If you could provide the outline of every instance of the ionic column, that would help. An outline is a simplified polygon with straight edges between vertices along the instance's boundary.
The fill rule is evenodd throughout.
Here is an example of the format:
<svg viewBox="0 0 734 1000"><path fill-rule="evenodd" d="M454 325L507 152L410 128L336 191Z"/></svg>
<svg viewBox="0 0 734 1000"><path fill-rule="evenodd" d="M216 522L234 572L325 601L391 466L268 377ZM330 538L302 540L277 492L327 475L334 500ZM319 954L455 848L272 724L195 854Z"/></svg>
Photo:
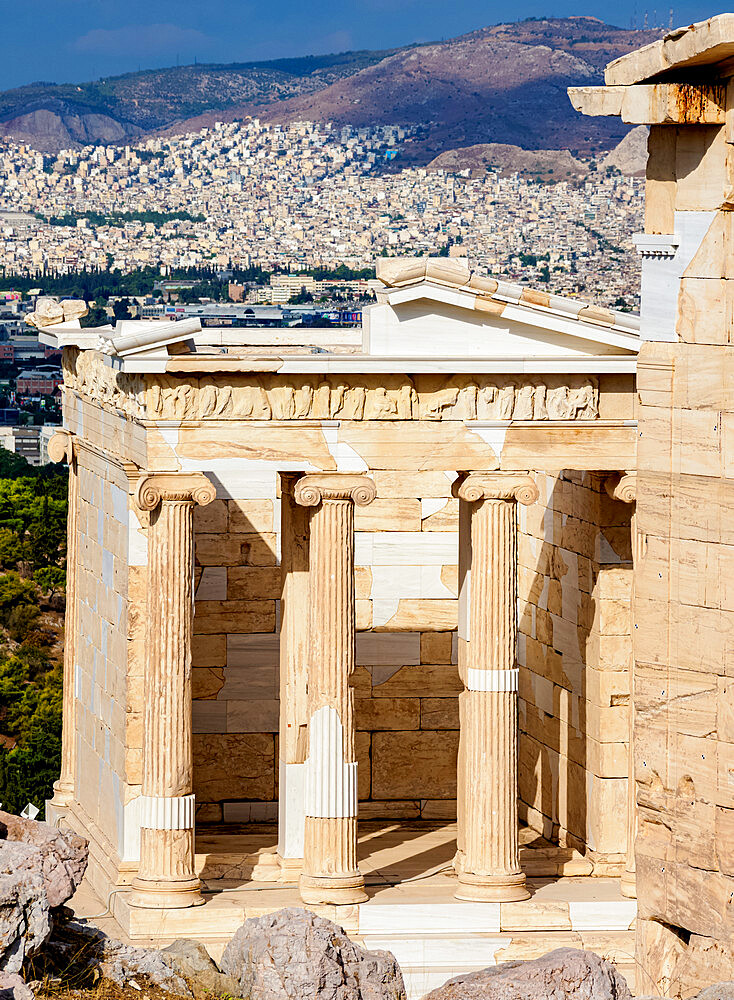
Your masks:
<svg viewBox="0 0 734 1000"><path fill-rule="evenodd" d="M303 476L293 490L296 503L313 509L310 520L309 582L310 594L308 713L308 757L306 761L304 863L299 889L304 903L357 903L365 900L364 881L357 864L357 777L352 692L348 684L355 662L354 529L354 504L367 505L376 497L373 480L360 475L329 473Z"/></svg>
<svg viewBox="0 0 734 1000"><path fill-rule="evenodd" d="M630 659L629 670L629 699L628 722L629 727L628 764L627 846L625 870L621 878L620 888L623 895L630 898L636 898L636 876L635 845L638 823L634 758L634 724L635 720L634 701L634 673L635 657L633 648ZM630 525L631 531L631 545L633 569L632 604L634 610L634 586L635 574L639 567L641 540L637 530L636 507L636 473L625 473L609 477L605 484L608 494L614 499L634 504Z"/></svg>
<svg viewBox="0 0 734 1000"><path fill-rule="evenodd" d="M150 513L148 540L147 649L145 668L145 691L140 864L130 900L132 905L153 908L181 908L201 903L200 883L194 869L194 811L192 733L191 644L193 617L193 511L195 503L208 504L215 498L215 489L203 474L160 473L142 477L136 489L136 504Z"/></svg>
<svg viewBox="0 0 734 1000"><path fill-rule="evenodd" d="M278 824L278 857L283 879L295 878L303 868L305 812L304 790L307 737L308 644L309 634L309 508L297 504L293 495L298 475L280 475L281 508L281 559L282 581L280 643L279 807Z"/></svg>
<svg viewBox="0 0 734 1000"><path fill-rule="evenodd" d="M54 462L67 461L69 470L66 569L66 605L64 635L64 646L61 763L60 777L54 784L53 798L47 803L47 820L51 819L51 812L58 816L70 805L75 795L76 730L75 719L75 674L77 634L78 513L79 509L79 494L77 461L73 435L64 429L55 433L48 443L49 458Z"/></svg>
<svg viewBox="0 0 734 1000"><path fill-rule="evenodd" d="M535 482L525 473L475 473L458 480L453 491L471 512L460 518L460 525L470 532L469 545L464 544L464 566L469 575L463 581L468 618L461 669L465 689L461 696L461 724L458 778L464 785L458 798L461 808L457 898L481 901L515 901L529 897L519 859L518 826L517 729L518 670L516 663L517 608L517 502L532 504L539 496Z"/></svg>

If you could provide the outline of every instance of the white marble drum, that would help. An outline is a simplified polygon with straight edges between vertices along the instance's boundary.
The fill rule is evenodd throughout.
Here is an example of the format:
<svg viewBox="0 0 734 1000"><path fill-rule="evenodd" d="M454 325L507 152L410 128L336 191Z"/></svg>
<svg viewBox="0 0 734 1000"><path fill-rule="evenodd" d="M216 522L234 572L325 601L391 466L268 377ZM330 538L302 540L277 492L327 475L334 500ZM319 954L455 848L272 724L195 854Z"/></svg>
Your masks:
<svg viewBox="0 0 734 1000"><path fill-rule="evenodd" d="M359 329L200 329L197 321L119 323L116 328L82 329L76 319L43 326L42 340L64 348L64 427L52 447L70 463L69 570L62 774L48 810L91 839L90 881L102 898L116 888L115 913L131 930L140 911L185 911L210 898L197 867L194 828L207 839L277 823L277 847L248 876L295 886L306 905L360 906L369 896L356 848L364 823L457 827L450 860L455 898L486 906L526 899L528 873L558 875L561 856L574 856L590 874L620 877L634 895L634 869L626 854L635 811L628 806L630 639L636 428L637 317L472 274L464 259L380 260L382 288ZM527 863L534 836L543 848Z"/></svg>

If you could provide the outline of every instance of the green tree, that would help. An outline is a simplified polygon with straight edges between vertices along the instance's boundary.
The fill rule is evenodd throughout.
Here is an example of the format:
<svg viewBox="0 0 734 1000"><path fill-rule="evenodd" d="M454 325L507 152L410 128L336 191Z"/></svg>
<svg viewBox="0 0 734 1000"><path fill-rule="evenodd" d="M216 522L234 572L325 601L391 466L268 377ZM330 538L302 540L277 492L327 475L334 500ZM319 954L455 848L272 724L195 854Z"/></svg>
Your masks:
<svg viewBox="0 0 734 1000"><path fill-rule="evenodd" d="M50 601L56 593L65 589L66 579L66 574L65 570L57 566L45 566L36 570L33 575L34 580L44 594L48 595Z"/></svg>
<svg viewBox="0 0 734 1000"><path fill-rule="evenodd" d="M7 626L12 613L20 607L25 606L37 606L38 600L38 588L32 580L22 578L17 571L12 570L0 575L0 623Z"/></svg>
<svg viewBox="0 0 734 1000"><path fill-rule="evenodd" d="M21 558L22 552L22 548L21 541L17 533L10 528L6 527L0 527L0 565L3 569L10 568L15 569Z"/></svg>

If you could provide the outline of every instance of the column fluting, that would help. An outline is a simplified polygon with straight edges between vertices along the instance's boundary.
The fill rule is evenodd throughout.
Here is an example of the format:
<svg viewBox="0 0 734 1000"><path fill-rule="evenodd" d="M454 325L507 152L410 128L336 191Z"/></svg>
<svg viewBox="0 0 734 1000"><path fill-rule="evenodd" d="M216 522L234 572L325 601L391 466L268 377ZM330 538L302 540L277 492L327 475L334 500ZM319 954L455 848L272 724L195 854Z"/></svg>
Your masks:
<svg viewBox="0 0 734 1000"><path fill-rule="evenodd" d="M468 623L460 669L465 689L461 696L461 725L458 776L464 787L459 797L461 838L457 869L458 881L457 898L482 901L509 901L525 899L529 895L519 860L518 822L517 735L518 668L516 662L517 630L517 502L532 503L539 497L536 485L526 473L477 473L458 480L454 491L461 501L470 506L470 515L459 520L470 533L466 571L468 575Z"/></svg>
<svg viewBox="0 0 734 1000"><path fill-rule="evenodd" d="M201 903L200 883L194 869L194 816L191 671L191 644L193 625L193 512L195 503L210 503L216 492L203 475L159 474L141 479L136 494L139 506L150 511L148 544L147 642L144 713L140 867L133 884L132 905L153 908L179 908Z"/></svg>
<svg viewBox="0 0 734 1000"><path fill-rule="evenodd" d="M355 662L354 523L354 504L365 506L375 498L374 482L365 476L329 473L304 476L295 486L294 496L297 503L312 508L310 523L309 582L310 622L309 626L308 743L305 777L304 865L300 883L301 898L308 903L355 903L365 900L364 881L357 864L357 767L354 730L353 695L349 682Z"/></svg>

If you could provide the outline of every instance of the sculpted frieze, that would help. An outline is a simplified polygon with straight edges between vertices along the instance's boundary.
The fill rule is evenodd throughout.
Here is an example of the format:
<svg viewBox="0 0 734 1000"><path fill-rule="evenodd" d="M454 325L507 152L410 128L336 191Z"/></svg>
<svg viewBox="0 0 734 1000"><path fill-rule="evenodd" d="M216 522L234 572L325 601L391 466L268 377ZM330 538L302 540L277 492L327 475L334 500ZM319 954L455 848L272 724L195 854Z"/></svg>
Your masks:
<svg viewBox="0 0 734 1000"><path fill-rule="evenodd" d="M233 418L251 420L337 419L344 420L542 420L595 419L598 415L598 385L595 379L571 376L557 379L498 379L420 375L412 377L393 375L347 378L336 375L326 377L306 376L289 379L268 374L224 382L212 376L184 381L174 376L159 375L148 382L147 409L149 418L172 419Z"/></svg>
<svg viewBox="0 0 734 1000"><path fill-rule="evenodd" d="M74 392L99 404L104 408L122 413L130 417L144 418L146 414L146 388L143 375L117 372L105 365L95 352L69 348L64 351L64 357L62 363L65 388Z"/></svg>
<svg viewBox="0 0 734 1000"><path fill-rule="evenodd" d="M323 376L281 376L275 375L178 377L173 375L144 375L119 373L104 364L95 352L71 350L65 351L64 376L66 388L106 408L138 419L189 420L225 419L285 421L303 419L330 420L548 420L593 419L598 417L598 384L595 378L579 376L528 377L419 375Z"/></svg>

